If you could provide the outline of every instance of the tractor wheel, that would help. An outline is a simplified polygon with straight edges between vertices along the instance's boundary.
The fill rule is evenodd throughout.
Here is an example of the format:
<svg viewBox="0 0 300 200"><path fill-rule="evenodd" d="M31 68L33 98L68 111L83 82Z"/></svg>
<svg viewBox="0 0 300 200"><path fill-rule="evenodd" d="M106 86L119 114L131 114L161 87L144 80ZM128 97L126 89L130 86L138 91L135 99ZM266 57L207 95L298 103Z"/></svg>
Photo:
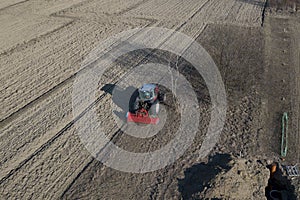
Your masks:
<svg viewBox="0 0 300 200"><path fill-rule="evenodd" d="M129 101L129 112L133 113L137 111L139 108L139 103L138 90L135 90L131 97Z"/></svg>
<svg viewBox="0 0 300 200"><path fill-rule="evenodd" d="M136 101L133 103L131 112L134 113L140 109L139 106L139 102L137 98Z"/></svg>
<svg viewBox="0 0 300 200"><path fill-rule="evenodd" d="M129 112L134 113L138 110L139 110L139 101L137 98L136 100L130 103L129 108Z"/></svg>
<svg viewBox="0 0 300 200"><path fill-rule="evenodd" d="M160 93L162 94L159 94L158 98L159 102L164 103L166 102L166 95L164 93Z"/></svg>
<svg viewBox="0 0 300 200"><path fill-rule="evenodd" d="M149 113L150 115L154 116L158 115L159 111L159 102L156 102L152 104L150 108Z"/></svg>

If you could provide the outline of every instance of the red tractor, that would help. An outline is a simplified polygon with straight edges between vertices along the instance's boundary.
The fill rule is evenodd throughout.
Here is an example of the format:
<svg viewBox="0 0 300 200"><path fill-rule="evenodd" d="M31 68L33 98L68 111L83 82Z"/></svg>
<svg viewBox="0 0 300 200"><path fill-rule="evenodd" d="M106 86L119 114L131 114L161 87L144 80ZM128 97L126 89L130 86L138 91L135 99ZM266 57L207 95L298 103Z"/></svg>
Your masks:
<svg viewBox="0 0 300 200"><path fill-rule="evenodd" d="M129 111L126 116L127 118L127 122L131 122L147 124L158 124L159 122L158 114L159 112L159 104L165 102L165 96L161 91L160 93L158 85L154 84L145 84L140 88L138 90L138 94L134 102L130 107Z"/></svg>

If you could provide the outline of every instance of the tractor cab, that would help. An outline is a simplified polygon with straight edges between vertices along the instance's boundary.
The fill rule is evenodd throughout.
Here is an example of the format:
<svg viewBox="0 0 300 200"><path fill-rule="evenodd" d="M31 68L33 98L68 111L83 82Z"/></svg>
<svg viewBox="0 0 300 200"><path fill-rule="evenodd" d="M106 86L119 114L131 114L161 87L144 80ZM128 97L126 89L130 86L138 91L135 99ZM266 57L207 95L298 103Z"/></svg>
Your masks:
<svg viewBox="0 0 300 200"><path fill-rule="evenodd" d="M139 94L139 99L142 101L147 102L145 101L149 102L153 102L157 99L158 95L158 86L154 84L145 84L138 90Z"/></svg>

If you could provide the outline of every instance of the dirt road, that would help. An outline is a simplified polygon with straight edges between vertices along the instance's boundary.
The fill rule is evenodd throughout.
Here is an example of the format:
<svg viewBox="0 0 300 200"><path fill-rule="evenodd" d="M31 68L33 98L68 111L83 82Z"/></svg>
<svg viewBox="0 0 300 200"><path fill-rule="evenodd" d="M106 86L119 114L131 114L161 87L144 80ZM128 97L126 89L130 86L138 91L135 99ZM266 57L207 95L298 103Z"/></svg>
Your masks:
<svg viewBox="0 0 300 200"><path fill-rule="evenodd" d="M211 103L204 79L190 71L190 64L182 60L179 64L179 68L191 81L199 100L199 111L201 115L200 128L193 144L178 161L164 169L144 174L133 174L116 171L103 165L92 157L81 142L76 131L76 123L82 123L81 114L72 116L72 93L74 80L80 69L82 62L97 45L106 39L120 32L134 28L151 27L160 27L173 29L182 32L195 39L210 53L221 73L228 97L228 109L226 122L221 138L212 153L227 153L237 156L243 157L278 153L276 143L268 143L270 137L278 138L274 131L265 131L276 129L278 114L284 110L292 111L293 130L299 130L299 55L299 17L288 18L288 27L281 27L281 22L286 25L284 17L278 19L272 16L264 20L265 0L255 1L232 0L224 1L214 0L186 1L156 0L120 1L77 0L67 1L59 0L41 1L37 0L11 1L5 0L0 3L1 44L0 51L0 100L1 104L0 115L0 199L55 199L60 198L83 199L172 199L189 198L202 191L201 187L192 190L189 194L182 190L187 188L186 170L201 161L198 154L209 120ZM155 136L148 141L139 141L120 133L109 112L100 113L100 123L104 123L107 131L115 143L126 149L137 152L154 150L166 144L176 128L177 119L175 115L164 130L164 135ZM99 87L118 81L131 66L154 61L159 57L163 60L169 59L163 52L156 52L156 56L143 51L141 55L126 55L125 63L116 63L106 74ZM96 95L101 97L92 109L110 106L111 97L103 91ZM292 156L291 161L299 162L299 131L295 131L295 138L291 144L291 154L298 154L297 159ZM83 112L90 112L90 108L86 108ZM164 41L154 41L159 45ZM276 41L285 38L289 41Z"/></svg>

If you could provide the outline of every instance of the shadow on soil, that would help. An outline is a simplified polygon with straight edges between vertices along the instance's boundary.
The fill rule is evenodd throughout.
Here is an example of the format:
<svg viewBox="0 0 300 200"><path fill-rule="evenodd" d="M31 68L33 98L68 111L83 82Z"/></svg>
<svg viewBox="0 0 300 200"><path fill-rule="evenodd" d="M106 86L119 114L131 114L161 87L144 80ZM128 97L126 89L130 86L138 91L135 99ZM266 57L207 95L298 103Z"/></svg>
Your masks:
<svg viewBox="0 0 300 200"><path fill-rule="evenodd" d="M113 112L123 121L126 122L126 114L129 110L130 106L134 104L136 97L137 99L138 93L137 88L130 86L124 89L123 89L119 87L114 84L107 84L101 88L101 90L112 95L112 100L121 110L122 111L118 111L114 110Z"/></svg>
<svg viewBox="0 0 300 200"><path fill-rule="evenodd" d="M292 185L291 180L290 180L285 176L283 174L281 170L279 170L278 163L274 163L276 164L276 170L274 174L270 175L270 177L268 181L268 185L265 189L265 194L267 198L267 200L272 200L276 199L283 200L297 200L297 198L295 194L295 187ZM271 172L271 165L270 165L268 166L267 166L270 170Z"/></svg>
<svg viewBox="0 0 300 200"><path fill-rule="evenodd" d="M208 163L203 162L195 165L190 168L186 169L185 173L184 171L185 177L182 179L178 179L178 187L183 199L185 200L187 199L191 199L194 194L199 193L203 191L205 187L209 188L209 182L216 177L216 175L220 173L222 171L226 171L230 170L232 166L228 163L232 160L231 156L228 154L217 154L211 157L210 156Z"/></svg>

